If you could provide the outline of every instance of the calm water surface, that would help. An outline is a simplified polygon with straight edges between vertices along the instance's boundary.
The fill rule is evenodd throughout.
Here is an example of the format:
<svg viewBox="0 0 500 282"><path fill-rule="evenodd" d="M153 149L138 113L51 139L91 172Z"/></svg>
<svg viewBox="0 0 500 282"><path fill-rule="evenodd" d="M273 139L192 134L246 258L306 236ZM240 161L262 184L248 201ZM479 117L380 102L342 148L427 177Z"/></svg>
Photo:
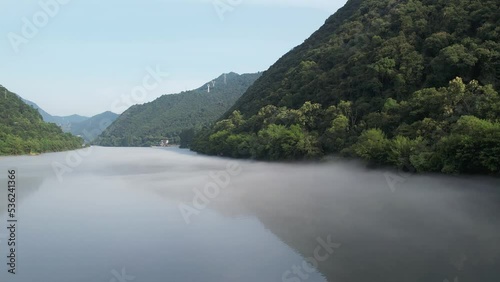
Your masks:
<svg viewBox="0 0 500 282"><path fill-rule="evenodd" d="M383 170L369 170L354 163L339 161L311 164L274 164L205 157L175 148L106 148L94 147L89 151L48 154L32 157L0 157L0 281L15 282L63 282L260 281L376 281L436 281L500 281L500 180L492 178L443 176L437 175L416 176ZM7 274L7 172L9 168L17 168L17 224L16 275Z"/></svg>

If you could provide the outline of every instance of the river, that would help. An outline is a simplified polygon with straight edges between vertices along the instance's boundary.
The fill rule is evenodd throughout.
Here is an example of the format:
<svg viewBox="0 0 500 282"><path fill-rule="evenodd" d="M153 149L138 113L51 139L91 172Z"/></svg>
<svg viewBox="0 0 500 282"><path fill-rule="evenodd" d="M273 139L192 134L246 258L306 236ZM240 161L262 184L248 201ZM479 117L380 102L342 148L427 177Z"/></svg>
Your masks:
<svg viewBox="0 0 500 282"><path fill-rule="evenodd" d="M70 282L253 281L340 281L429 282L500 281L500 179L486 177L431 175L419 175L382 169L369 169L359 163L343 160L334 160L317 163L268 163L201 156L179 148L111 148L93 147L85 150L29 156L0 158L0 281L15 282ZM10 251L9 242L7 174L10 169L16 169L16 191L15 265L8 266ZM16 274L7 272L14 266Z"/></svg>

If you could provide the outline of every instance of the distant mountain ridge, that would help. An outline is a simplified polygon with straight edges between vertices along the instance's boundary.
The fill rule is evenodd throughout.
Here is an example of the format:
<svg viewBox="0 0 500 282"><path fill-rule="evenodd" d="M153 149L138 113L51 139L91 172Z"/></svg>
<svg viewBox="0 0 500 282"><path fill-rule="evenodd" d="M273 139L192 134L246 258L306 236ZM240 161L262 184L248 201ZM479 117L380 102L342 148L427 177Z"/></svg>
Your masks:
<svg viewBox="0 0 500 282"><path fill-rule="evenodd" d="M217 119L232 106L237 99L260 77L261 73L246 74L226 73L196 89L176 94L163 95L154 101L146 104L133 106L126 111L106 130L96 139L95 144L106 146L145 146L158 145L161 139L168 139L174 143L178 143L180 134L184 130L209 124Z"/></svg>
<svg viewBox="0 0 500 282"><path fill-rule="evenodd" d="M48 113L40 107L35 103L33 102L20 97L25 103L31 106L37 110L41 115L44 121L47 122L54 123L58 125L66 131L69 131L69 126L71 123L75 123L82 122L88 119L89 119L89 117L77 115L63 116L54 116Z"/></svg>
<svg viewBox="0 0 500 282"><path fill-rule="evenodd" d="M54 123L64 130L62 131L71 133L76 136L79 136L87 142L91 142L109 126L113 122L117 119L119 115L109 111L90 117L78 115L62 116L54 116L48 113L35 103L20 97L25 103L31 106L39 112L45 122Z"/></svg>

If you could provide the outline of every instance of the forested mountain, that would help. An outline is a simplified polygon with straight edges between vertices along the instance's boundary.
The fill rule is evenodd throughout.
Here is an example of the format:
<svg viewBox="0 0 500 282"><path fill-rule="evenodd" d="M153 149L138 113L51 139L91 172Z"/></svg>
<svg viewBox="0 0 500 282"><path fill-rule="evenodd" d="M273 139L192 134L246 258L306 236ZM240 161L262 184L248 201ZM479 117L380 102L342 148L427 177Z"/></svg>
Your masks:
<svg viewBox="0 0 500 282"><path fill-rule="evenodd" d="M93 143L104 146L145 146L158 145L161 140L167 138L174 143L179 143L179 134L184 130L201 126L215 121L232 106L235 102L261 74L242 74L231 73L225 74L195 90L184 92L179 94L165 95L149 103L133 106L126 111L106 130Z"/></svg>
<svg viewBox="0 0 500 282"><path fill-rule="evenodd" d="M119 115L109 111L102 113L85 120L81 122L74 122L70 124L69 133L70 131L73 135L80 136L87 142L91 142L96 138L109 126L117 119Z"/></svg>
<svg viewBox="0 0 500 282"><path fill-rule="evenodd" d="M302 44L285 55L258 79L214 127L199 131L191 148L199 152L245 158L270 159L269 160L315 158L332 153L341 153L348 156L357 156L379 164L387 164L424 171L499 173L500 167L500 100L497 92L500 86L500 1L494 0L349 0L346 5L326 21L325 25Z"/></svg>
<svg viewBox="0 0 500 282"><path fill-rule="evenodd" d="M74 136L69 133L64 133L57 125L50 123L45 123L37 110L23 102L17 95L0 86L0 155L8 155L31 154L60 151L81 148L83 140Z"/></svg>

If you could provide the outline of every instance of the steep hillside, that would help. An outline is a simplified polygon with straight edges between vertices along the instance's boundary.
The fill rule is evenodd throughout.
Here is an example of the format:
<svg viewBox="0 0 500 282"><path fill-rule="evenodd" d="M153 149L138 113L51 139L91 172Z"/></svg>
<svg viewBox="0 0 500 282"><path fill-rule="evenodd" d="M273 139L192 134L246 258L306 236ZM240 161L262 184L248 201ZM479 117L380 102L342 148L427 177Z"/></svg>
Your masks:
<svg viewBox="0 0 500 282"><path fill-rule="evenodd" d="M198 89L173 95L165 95L152 102L142 105L133 106L122 114L108 129L104 131L94 143L104 146L146 146L157 145L163 139L168 138L171 142L178 143L180 133L184 130L204 125L213 122L232 106L235 102L261 74L245 74L241 75L230 73L221 76Z"/></svg>
<svg viewBox="0 0 500 282"><path fill-rule="evenodd" d="M29 105L25 104L17 95L0 86L0 155L10 155L31 154L60 151L72 149L81 148L82 140L68 133L63 133L61 129L54 124L44 122L40 114L33 108Z"/></svg>
<svg viewBox="0 0 500 282"><path fill-rule="evenodd" d="M338 103L341 99L355 101L360 105L367 103L373 105L364 111L380 109L387 97L406 98L415 91L427 87L443 87L456 77L462 77L466 82L476 78L482 85L492 84L497 90L500 85L500 15L499 2L491 0L459 0L451 1L439 0L409 1L379 0L350 0L315 33L301 45L284 56L277 62L251 87L229 112L240 110L243 115L254 115L265 105L285 106L297 109L306 101L328 105Z"/></svg>
<svg viewBox="0 0 500 282"><path fill-rule="evenodd" d="M192 147L196 151L211 154L221 154L235 157L277 160L315 158L332 153L361 157L375 163L395 165L413 170L456 172L487 172L498 173L500 169L500 126L499 122L500 104L497 92L500 86L500 2L495 0L403 0L350 0L315 33L302 44L284 56L259 78L212 129L199 132Z"/></svg>
<svg viewBox="0 0 500 282"><path fill-rule="evenodd" d="M96 138L110 125L117 119L119 115L108 111L97 115L85 120L81 122L71 122L69 130L73 135L80 136L87 142L91 142Z"/></svg>

